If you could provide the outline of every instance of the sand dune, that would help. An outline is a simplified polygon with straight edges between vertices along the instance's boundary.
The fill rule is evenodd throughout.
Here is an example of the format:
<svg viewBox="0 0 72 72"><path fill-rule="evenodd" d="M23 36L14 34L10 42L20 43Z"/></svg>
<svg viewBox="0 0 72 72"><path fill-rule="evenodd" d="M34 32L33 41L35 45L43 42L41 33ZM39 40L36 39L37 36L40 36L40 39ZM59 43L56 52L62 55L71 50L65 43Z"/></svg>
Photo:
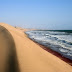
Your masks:
<svg viewBox="0 0 72 72"><path fill-rule="evenodd" d="M49 53L41 48L41 47L32 41L28 38L27 39L27 35L25 35L23 31L25 30L17 29L7 24L1 23L0 24L0 54L1 52L0 57L3 59L1 60L0 58L0 69L1 70L0 72L5 72L7 71L5 69L10 69L14 70L13 69L15 68L15 69L14 71L12 71L8 70L11 72L17 72L19 71L20 72L72 72L72 66L71 66L58 58L58 57L55 56L50 53ZM8 62L7 62L9 59L10 56L13 60L10 62L11 63L12 61L12 64L8 64L10 63ZM10 68L9 68L10 65L12 65L13 68L13 66L15 67L12 69L10 66ZM4 28L4 31L2 31L2 28ZM19 69L18 71L16 70L17 69ZM2 69L1 67L2 65ZM4 70L5 70L5 71L3 71Z"/></svg>
<svg viewBox="0 0 72 72"><path fill-rule="evenodd" d="M18 68L19 70L18 66L16 53L16 49L14 40L12 36L8 30L4 27L0 25L0 58L1 56L0 61L0 72L18 72L19 71Z"/></svg>

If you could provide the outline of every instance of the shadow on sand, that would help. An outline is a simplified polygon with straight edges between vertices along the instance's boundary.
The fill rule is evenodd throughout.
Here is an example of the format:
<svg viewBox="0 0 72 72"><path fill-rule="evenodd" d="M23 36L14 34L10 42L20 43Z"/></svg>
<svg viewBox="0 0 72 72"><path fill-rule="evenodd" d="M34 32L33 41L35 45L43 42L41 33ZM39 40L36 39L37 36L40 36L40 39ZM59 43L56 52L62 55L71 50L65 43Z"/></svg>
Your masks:
<svg viewBox="0 0 72 72"><path fill-rule="evenodd" d="M8 53L7 58L7 62L6 60L7 63L5 64L7 64L5 72L20 72L18 61L17 56L15 43L13 38L11 34L7 29L2 26L0 26L0 33L1 31L3 35L6 40L7 44L8 44L7 48L8 52L7 55Z"/></svg>

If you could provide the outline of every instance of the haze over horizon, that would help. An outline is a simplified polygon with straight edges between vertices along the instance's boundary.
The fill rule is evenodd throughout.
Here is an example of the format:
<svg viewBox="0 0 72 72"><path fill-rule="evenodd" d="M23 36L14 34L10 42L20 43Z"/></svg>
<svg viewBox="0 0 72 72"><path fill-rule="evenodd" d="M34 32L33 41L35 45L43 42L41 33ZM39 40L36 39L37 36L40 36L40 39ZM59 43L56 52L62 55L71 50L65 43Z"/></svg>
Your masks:
<svg viewBox="0 0 72 72"><path fill-rule="evenodd" d="M30 28L45 29L68 29L66 30L71 29L72 31L72 0L1 0L0 3L0 22L6 23L14 26L17 26L25 28Z"/></svg>

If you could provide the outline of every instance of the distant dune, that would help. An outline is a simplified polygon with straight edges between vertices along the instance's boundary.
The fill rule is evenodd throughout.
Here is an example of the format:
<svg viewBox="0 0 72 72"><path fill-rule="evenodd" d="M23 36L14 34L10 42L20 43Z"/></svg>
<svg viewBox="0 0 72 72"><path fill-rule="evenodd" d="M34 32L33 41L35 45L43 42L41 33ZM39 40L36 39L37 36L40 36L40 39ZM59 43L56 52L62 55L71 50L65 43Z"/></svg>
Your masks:
<svg viewBox="0 0 72 72"><path fill-rule="evenodd" d="M23 32L29 30L27 29L16 28L9 25L8 24L0 23L0 58L1 56L0 61L0 72L72 72L72 66L71 66L57 57L48 52L44 50L38 45L28 38L26 34Z"/></svg>

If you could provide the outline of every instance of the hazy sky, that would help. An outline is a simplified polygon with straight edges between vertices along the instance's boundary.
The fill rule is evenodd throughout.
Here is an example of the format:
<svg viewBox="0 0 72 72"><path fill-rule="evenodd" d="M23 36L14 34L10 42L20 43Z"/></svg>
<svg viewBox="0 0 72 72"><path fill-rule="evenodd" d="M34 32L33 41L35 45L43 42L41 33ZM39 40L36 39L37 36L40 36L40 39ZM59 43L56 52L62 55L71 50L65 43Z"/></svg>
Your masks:
<svg viewBox="0 0 72 72"><path fill-rule="evenodd" d="M72 0L0 0L0 22L8 23L9 24L14 26L18 26L26 28L35 28L50 29L72 29Z"/></svg>

